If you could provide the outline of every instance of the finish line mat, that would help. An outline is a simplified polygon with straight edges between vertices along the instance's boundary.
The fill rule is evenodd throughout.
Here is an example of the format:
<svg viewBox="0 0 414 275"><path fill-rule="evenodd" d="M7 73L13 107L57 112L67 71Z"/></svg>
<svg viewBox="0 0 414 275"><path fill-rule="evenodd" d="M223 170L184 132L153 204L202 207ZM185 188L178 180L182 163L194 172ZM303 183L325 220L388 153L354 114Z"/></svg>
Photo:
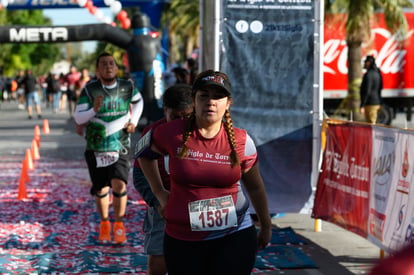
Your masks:
<svg viewBox="0 0 414 275"><path fill-rule="evenodd" d="M27 199L18 200L18 188L23 161L16 156L2 156L0 160L0 226L0 274L38 274L57 273L74 274L87 273L146 274L146 256L143 251L143 237L142 226L146 208L132 184L128 184L128 203L125 223L128 241L122 246L109 244L103 245L97 242L99 218L96 212L94 200L89 193L90 183L85 161L72 161L44 158L34 162L34 169L28 172L30 180L26 183ZM290 228L273 229L272 245L258 253L254 272L287 268L312 268L316 267L310 258L298 248L286 244L307 244L305 240Z"/></svg>

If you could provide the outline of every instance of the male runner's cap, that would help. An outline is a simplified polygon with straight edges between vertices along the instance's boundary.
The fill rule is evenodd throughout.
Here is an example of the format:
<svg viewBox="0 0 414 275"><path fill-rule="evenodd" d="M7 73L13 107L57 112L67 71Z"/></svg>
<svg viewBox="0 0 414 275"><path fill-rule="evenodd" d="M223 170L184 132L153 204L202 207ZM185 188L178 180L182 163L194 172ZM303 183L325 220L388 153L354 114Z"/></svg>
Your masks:
<svg viewBox="0 0 414 275"><path fill-rule="evenodd" d="M198 90L203 88L207 86L216 86L221 88L226 92L227 96L231 96L232 90L230 82L223 76L223 73L217 72L212 72L211 74L207 75L204 76L196 81L193 86L193 93Z"/></svg>

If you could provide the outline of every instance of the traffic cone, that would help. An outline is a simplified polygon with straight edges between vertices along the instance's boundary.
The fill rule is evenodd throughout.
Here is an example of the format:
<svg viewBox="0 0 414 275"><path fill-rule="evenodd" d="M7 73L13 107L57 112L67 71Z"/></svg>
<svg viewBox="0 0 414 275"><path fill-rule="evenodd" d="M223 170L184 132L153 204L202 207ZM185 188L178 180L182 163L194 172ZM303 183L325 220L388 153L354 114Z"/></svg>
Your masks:
<svg viewBox="0 0 414 275"><path fill-rule="evenodd" d="M39 125L36 125L34 128L34 136L37 137L35 136L40 136L41 132L40 134L40 129Z"/></svg>
<svg viewBox="0 0 414 275"><path fill-rule="evenodd" d="M35 139L37 143L37 147L40 147L40 129L39 125L36 125L34 129L34 139Z"/></svg>
<svg viewBox="0 0 414 275"><path fill-rule="evenodd" d="M22 173L21 173L23 176L25 184L26 183L30 181L30 176L29 178L27 163L26 164L23 160L22 167Z"/></svg>
<svg viewBox="0 0 414 275"><path fill-rule="evenodd" d="M37 144L37 142L34 138L32 141L32 158L35 160L39 160L40 158L39 150Z"/></svg>
<svg viewBox="0 0 414 275"><path fill-rule="evenodd" d="M30 179L27 170L27 165L25 161L22 161L22 168L19 181L18 194L18 198L19 200L26 199L27 197L26 183L30 181Z"/></svg>
<svg viewBox="0 0 414 275"><path fill-rule="evenodd" d="M43 122L43 133L45 134L49 134L50 132L49 124L48 119L44 119Z"/></svg>
<svg viewBox="0 0 414 275"><path fill-rule="evenodd" d="M27 169L31 171L31 170L35 169L34 168L32 157L32 154L30 149L26 149L25 161L27 166Z"/></svg>

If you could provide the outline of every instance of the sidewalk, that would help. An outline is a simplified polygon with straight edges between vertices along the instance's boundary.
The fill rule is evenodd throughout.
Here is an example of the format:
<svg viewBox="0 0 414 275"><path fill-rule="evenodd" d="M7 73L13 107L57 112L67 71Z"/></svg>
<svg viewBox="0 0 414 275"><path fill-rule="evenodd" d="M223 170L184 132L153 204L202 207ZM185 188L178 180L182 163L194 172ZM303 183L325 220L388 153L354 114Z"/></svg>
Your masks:
<svg viewBox="0 0 414 275"><path fill-rule="evenodd" d="M380 258L380 250L369 242L355 234L344 230L336 225L326 222L322 222L322 228L321 232L315 232L315 221L307 214L289 213L273 219L274 225L280 227L292 227L296 233L307 239L309 243L298 247L313 260L318 267L317 269L306 269L273 271L259 274L284 274L288 275L295 274L299 275L303 274L316 275L320 274L329 275L366 274L375 261ZM38 124L42 132L44 118L48 120L51 134L41 136L41 156L53 157L70 160L83 160L83 153L85 144L84 139L75 133L75 124L68 114L53 114L51 109L47 109L43 105L43 119L37 119L35 115L32 120L27 119L26 111L18 110L16 102L2 102L0 106L0 157L9 156L20 156L23 160L26 148L30 148L34 133L34 127ZM133 141L138 137L134 134Z"/></svg>
<svg viewBox="0 0 414 275"><path fill-rule="evenodd" d="M367 274L370 269L373 265L380 257L380 249L375 246L365 239L353 233L347 231L331 223L322 221L322 230L318 232L315 231L315 220L306 214L288 214L281 218L273 219L273 224L282 227L292 227L296 233L304 237L310 241L310 244L302 246L304 250L312 259L320 269L314 270L309 269L301 271L287 271L279 274L307 274L314 275L318 274L329 275L363 274Z"/></svg>

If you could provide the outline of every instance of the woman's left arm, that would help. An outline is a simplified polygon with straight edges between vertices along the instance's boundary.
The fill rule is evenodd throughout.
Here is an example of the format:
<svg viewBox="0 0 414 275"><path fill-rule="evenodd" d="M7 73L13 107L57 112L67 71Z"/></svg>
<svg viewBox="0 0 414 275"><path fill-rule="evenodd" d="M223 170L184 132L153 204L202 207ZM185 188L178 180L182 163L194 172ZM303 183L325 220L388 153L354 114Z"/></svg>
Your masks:
<svg viewBox="0 0 414 275"><path fill-rule="evenodd" d="M260 224L260 227L258 235L258 247L261 249L265 248L269 242L272 234L271 229L271 220L268 208L267 198L264 185L263 180L260 174L259 168L259 164L257 162L253 167L243 174L242 177L243 183L255 210Z"/></svg>

